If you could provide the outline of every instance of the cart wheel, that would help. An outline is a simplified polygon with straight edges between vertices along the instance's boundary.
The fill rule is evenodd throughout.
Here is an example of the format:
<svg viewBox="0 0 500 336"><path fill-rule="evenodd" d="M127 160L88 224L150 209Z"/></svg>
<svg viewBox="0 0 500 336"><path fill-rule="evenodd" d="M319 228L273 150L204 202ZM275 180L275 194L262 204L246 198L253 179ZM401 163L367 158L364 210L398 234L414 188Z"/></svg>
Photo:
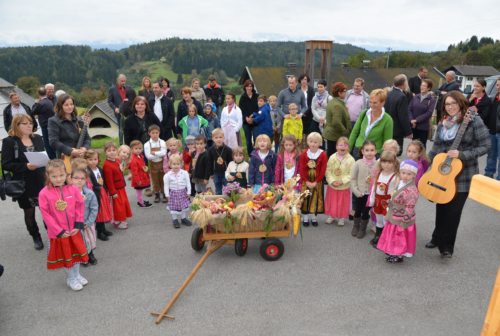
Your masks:
<svg viewBox="0 0 500 336"><path fill-rule="evenodd" d="M236 239L235 242L235 251L236 255L240 256L244 256L246 254L248 246L248 239L246 238L242 239Z"/></svg>
<svg viewBox="0 0 500 336"><path fill-rule="evenodd" d="M284 245L282 241L276 238L270 238L272 239L267 239L263 241L260 247L260 253L263 258L268 261L275 261L279 259L280 259L284 252Z"/></svg>
<svg viewBox="0 0 500 336"><path fill-rule="evenodd" d="M199 228L195 228L192 234L191 240L191 244L192 248L196 251L198 251L202 250L205 244L205 240L203 238L203 229Z"/></svg>

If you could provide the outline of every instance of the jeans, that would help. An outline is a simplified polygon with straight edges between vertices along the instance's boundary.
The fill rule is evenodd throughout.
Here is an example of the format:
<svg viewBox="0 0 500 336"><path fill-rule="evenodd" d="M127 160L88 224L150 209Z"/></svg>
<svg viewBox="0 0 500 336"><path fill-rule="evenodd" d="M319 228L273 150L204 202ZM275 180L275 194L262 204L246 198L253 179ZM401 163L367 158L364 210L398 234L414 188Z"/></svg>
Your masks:
<svg viewBox="0 0 500 336"><path fill-rule="evenodd" d="M48 130L46 127L42 127L42 134L44 145L46 151L48 156L51 160L56 158L56 155L54 151L50 145L49 141Z"/></svg>
<svg viewBox="0 0 500 336"><path fill-rule="evenodd" d="M225 177L224 173L220 174L214 174L213 176L213 180L215 187L216 191L216 195L222 195L222 187L227 183Z"/></svg>
<svg viewBox="0 0 500 336"><path fill-rule="evenodd" d="M495 134L490 134L491 142L491 146L487 156L487 161L485 171L485 175L492 178L494 177L495 173L497 173L496 179L500 181L500 132Z"/></svg>

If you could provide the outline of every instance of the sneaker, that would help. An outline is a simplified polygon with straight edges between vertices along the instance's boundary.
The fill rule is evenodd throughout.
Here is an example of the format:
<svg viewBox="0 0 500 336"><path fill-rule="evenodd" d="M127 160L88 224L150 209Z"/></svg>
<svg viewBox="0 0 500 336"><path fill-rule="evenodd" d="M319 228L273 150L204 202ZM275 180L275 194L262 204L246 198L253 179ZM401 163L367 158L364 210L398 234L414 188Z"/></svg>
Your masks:
<svg viewBox="0 0 500 336"><path fill-rule="evenodd" d="M339 218L337 221L337 226L344 226L345 224L344 218Z"/></svg>
<svg viewBox="0 0 500 336"><path fill-rule="evenodd" d="M318 221L314 219L311 221L311 223L313 227L317 227L318 225Z"/></svg>
<svg viewBox="0 0 500 336"><path fill-rule="evenodd" d="M326 224L332 224L334 220L330 215L325 221Z"/></svg>
<svg viewBox="0 0 500 336"><path fill-rule="evenodd" d="M148 208L153 206L152 204L147 201L144 201L142 204L138 202L137 203L138 206L142 208Z"/></svg>
<svg viewBox="0 0 500 336"><path fill-rule="evenodd" d="M68 287L69 287L74 291L79 291L83 289L83 286L78 279L68 279L67 282Z"/></svg>
<svg viewBox="0 0 500 336"><path fill-rule="evenodd" d="M120 222L117 227L119 228L117 229L123 229L121 230L128 229L128 224L125 222Z"/></svg>
<svg viewBox="0 0 500 336"><path fill-rule="evenodd" d="M176 219L174 219L173 221L173 225L175 229L180 228L180 224L178 220Z"/></svg>
<svg viewBox="0 0 500 336"><path fill-rule="evenodd" d="M88 284L88 280L81 275L82 274L79 274L77 279L79 283L83 286L86 286Z"/></svg>
<svg viewBox="0 0 500 336"><path fill-rule="evenodd" d="M181 221L182 224L186 226L191 226L192 224L192 223L189 219L185 218L182 218Z"/></svg>

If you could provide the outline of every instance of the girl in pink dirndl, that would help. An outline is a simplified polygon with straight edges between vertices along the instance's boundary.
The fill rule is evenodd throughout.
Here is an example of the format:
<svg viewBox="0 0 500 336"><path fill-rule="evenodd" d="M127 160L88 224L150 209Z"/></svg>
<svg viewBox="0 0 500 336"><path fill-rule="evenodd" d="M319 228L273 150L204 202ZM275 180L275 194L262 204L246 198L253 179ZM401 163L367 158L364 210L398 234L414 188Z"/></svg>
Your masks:
<svg viewBox="0 0 500 336"><path fill-rule="evenodd" d="M63 160L50 160L46 167L46 173L48 181L47 186L44 187L39 194L39 205L50 241L50 246L47 258L47 268L51 270L63 268L67 276L67 285L73 290L77 291L82 289L88 282L80 273L80 263L86 263L88 259L87 251L80 230L84 228L84 200L80 191L77 187L70 185L66 185L66 180L67 176L65 166Z"/></svg>
<svg viewBox="0 0 500 336"><path fill-rule="evenodd" d="M386 222L376 247L387 254L386 261L392 263L402 262L404 257L410 257L414 255L416 248L416 228L415 221L416 219L415 208L419 195L417 187L415 185L415 177L418 171L418 163L412 160L404 160L400 166L400 178L397 188L389 202L388 211L386 217Z"/></svg>

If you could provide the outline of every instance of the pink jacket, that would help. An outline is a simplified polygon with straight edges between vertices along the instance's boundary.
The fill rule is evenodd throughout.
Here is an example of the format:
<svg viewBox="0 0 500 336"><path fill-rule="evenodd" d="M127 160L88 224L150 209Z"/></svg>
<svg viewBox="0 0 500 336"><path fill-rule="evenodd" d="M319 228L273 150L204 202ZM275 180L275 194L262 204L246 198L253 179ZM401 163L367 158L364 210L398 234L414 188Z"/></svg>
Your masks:
<svg viewBox="0 0 500 336"><path fill-rule="evenodd" d="M284 157L284 153L279 153L277 156L276 165L275 169L274 184L278 185L280 184L284 184L284 161L285 161ZM295 156L295 171L293 176L297 176L299 173L299 159L300 155Z"/></svg>
<svg viewBox="0 0 500 336"><path fill-rule="evenodd" d="M66 185L62 187L57 187L47 186L42 189L39 194L39 207L41 211L43 219L47 227L48 235L49 239L55 239L60 237L65 232L69 232L75 228L83 229L84 211L84 200L80 191L76 186ZM64 210L58 210L56 207L56 203L61 200L67 203Z"/></svg>

